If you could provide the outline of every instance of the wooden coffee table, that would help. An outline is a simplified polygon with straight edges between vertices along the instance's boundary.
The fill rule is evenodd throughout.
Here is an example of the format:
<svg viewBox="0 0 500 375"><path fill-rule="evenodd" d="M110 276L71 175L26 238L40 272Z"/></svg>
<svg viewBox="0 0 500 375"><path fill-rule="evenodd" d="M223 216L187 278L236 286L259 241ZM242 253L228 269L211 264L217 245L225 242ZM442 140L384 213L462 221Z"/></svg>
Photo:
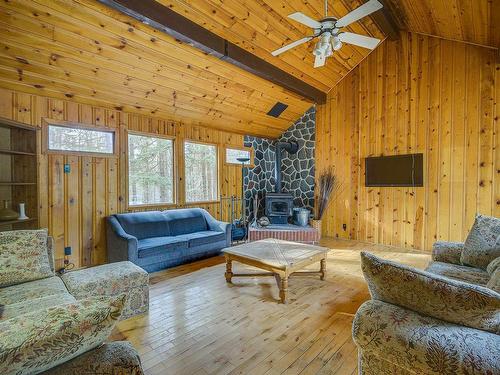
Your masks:
<svg viewBox="0 0 500 375"><path fill-rule="evenodd" d="M225 275L226 281L230 283L233 277L243 277L274 276L277 282L280 291L279 295L282 303L286 303L288 288L288 278L293 275L316 274L320 275L321 280L324 280L326 273L326 260L328 249L323 247L316 246L274 239L265 239L228 248L223 250L226 261L226 270ZM235 261L267 271L262 273L242 273L236 274L232 272L232 262ZM320 267L319 271L298 271L316 262L320 262Z"/></svg>

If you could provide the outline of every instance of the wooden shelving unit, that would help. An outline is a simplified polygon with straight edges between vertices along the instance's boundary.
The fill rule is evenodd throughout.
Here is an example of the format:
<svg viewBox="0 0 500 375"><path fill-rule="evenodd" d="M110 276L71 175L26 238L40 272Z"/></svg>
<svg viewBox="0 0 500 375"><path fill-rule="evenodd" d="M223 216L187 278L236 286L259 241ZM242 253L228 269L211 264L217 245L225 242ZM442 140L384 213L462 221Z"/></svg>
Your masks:
<svg viewBox="0 0 500 375"><path fill-rule="evenodd" d="M37 129L29 126L6 119L0 118L0 204L3 209L3 201L7 200L14 211L19 211L19 203L25 203L26 214L30 219L18 220L0 221L0 231L35 228L38 228L38 192L37 169L38 162L37 149Z"/></svg>

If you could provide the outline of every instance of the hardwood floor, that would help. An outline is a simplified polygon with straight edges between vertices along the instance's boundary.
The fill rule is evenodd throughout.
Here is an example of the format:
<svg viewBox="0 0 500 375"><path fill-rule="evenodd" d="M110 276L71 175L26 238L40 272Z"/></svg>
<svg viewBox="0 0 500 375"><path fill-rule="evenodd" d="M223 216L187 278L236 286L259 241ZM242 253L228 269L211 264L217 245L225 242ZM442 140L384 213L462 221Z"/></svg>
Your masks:
<svg viewBox="0 0 500 375"><path fill-rule="evenodd" d="M359 251L367 250L380 256L424 269L430 258L429 253L419 253L393 247L336 239L324 239L321 244L331 249L328 255L326 280L322 281L317 277L295 277L290 279L288 305L279 304L278 290L274 278L235 278L232 284L226 284L224 276L225 268L223 256L217 257L151 274L150 309L148 314L119 323L112 336L112 340L123 339L130 340L140 353L144 368L147 374L295 374L357 374L357 351L351 337L351 324L355 311L369 296L360 268ZM243 271L251 268L235 262L233 269Z"/></svg>

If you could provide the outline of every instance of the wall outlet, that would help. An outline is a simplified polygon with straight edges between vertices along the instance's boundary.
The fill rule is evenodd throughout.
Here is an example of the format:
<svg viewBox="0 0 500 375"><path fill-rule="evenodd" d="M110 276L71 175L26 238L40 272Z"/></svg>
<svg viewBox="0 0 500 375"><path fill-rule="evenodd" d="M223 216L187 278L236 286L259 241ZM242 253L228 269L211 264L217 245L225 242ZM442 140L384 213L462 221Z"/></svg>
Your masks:
<svg viewBox="0 0 500 375"><path fill-rule="evenodd" d="M347 225L344 223L342 226L343 230L346 231L347 229Z"/></svg>
<svg viewBox="0 0 500 375"><path fill-rule="evenodd" d="M64 164L64 173L66 174L70 173L71 169L70 164Z"/></svg>

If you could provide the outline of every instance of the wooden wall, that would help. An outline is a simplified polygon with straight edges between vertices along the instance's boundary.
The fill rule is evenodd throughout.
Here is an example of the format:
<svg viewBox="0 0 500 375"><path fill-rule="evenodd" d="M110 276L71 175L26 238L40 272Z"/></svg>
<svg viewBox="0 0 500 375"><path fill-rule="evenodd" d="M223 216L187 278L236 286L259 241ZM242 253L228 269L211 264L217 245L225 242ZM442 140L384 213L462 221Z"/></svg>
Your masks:
<svg viewBox="0 0 500 375"><path fill-rule="evenodd" d="M410 33L402 33L400 39L394 42L386 41L379 47L330 92L327 104L318 107L317 120L317 173L328 165L335 165L344 187L327 212L323 228L325 235L364 240L371 242L430 250L433 242L437 240L463 241L473 222L475 213L500 216L500 151L497 132L500 94L500 67L497 50ZM424 188L365 188L364 183L364 157L371 156L416 153L424 153Z"/></svg>
<svg viewBox="0 0 500 375"><path fill-rule="evenodd" d="M203 127L171 122L145 116L100 108L72 102L0 89L0 116L41 128L43 118L63 120L116 128L119 136L119 158L108 158L81 156L47 155L39 154L39 212L40 226L48 228L50 233L54 237L56 246L56 259L59 265L62 263L64 247L70 245L73 249L71 260L77 266L104 263L106 259L105 225L104 218L113 213L127 211L126 202L126 147L126 129L149 133L175 136L176 145L180 150L184 139L188 139L214 143L221 145L243 146L243 136ZM220 146L219 176L220 193L227 196L234 195L241 196L241 167L223 164L223 150ZM180 201L177 207L184 207L182 195L182 160L177 160L178 170L177 179ZM218 202L200 205L217 218L221 215ZM63 165L69 163L72 171L68 174L63 173ZM224 209L223 216L227 221L227 213Z"/></svg>

